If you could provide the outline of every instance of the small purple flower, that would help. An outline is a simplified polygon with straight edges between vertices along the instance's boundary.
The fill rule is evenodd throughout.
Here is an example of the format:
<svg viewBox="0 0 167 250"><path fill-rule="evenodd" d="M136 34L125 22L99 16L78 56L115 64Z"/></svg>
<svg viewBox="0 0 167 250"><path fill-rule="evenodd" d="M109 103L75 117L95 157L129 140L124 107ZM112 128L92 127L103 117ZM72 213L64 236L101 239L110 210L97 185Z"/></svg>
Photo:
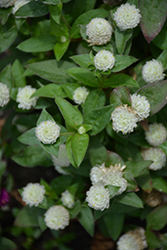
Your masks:
<svg viewBox="0 0 167 250"><path fill-rule="evenodd" d="M9 203L10 198L9 195L9 194L5 188L2 188L0 192L0 207L1 207L5 206L8 202Z"/></svg>

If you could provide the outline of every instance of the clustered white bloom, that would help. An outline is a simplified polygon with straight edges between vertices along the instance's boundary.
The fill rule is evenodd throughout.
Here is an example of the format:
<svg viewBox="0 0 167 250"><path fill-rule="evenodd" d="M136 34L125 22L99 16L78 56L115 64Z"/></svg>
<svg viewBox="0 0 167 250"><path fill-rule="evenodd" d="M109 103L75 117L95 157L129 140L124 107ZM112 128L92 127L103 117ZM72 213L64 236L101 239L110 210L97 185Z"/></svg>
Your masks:
<svg viewBox="0 0 167 250"><path fill-rule="evenodd" d="M6 84L4 84L0 82L0 107L3 107L9 102L10 98L9 93L9 89Z"/></svg>
<svg viewBox="0 0 167 250"><path fill-rule="evenodd" d="M22 87L24 88L19 88L16 100L19 104L18 107L24 109L28 110L35 106L37 101L38 97L32 97L31 99L31 95L36 91L36 89L31 87L31 86L27 85L29 86Z"/></svg>
<svg viewBox="0 0 167 250"><path fill-rule="evenodd" d="M53 164L55 168L59 173L63 174L67 174L67 172L66 172L61 168L64 167L68 167L70 166L70 162L67 155L66 148L65 144L61 144L63 145L60 145L58 155L58 157L56 157L52 155L52 158Z"/></svg>
<svg viewBox="0 0 167 250"><path fill-rule="evenodd" d="M44 186L43 186L38 183L31 183L27 184L27 186L23 188L22 196L22 200L28 205L31 207L32 206L37 206L41 203L43 202L45 191Z"/></svg>
<svg viewBox="0 0 167 250"><path fill-rule="evenodd" d="M79 87L74 91L73 95L73 99L75 103L80 105L80 104L84 103L89 93L89 91L84 87Z"/></svg>
<svg viewBox="0 0 167 250"><path fill-rule="evenodd" d="M147 246L147 244L145 236L145 230L142 228L138 228L134 230L132 230L130 231L120 237L117 243L118 250L125 250L129 249L138 250L142 250L146 248Z"/></svg>
<svg viewBox="0 0 167 250"><path fill-rule="evenodd" d="M55 121L49 120L41 122L35 129L35 131L36 137L37 137L39 141L43 142L45 144L51 144L55 143L60 134L61 127L57 125Z"/></svg>
<svg viewBox="0 0 167 250"><path fill-rule="evenodd" d="M73 207L75 202L74 201L74 196L67 190L65 191L61 194L62 198L61 196L61 200L63 204L63 205L69 208L72 208Z"/></svg>
<svg viewBox="0 0 167 250"><path fill-rule="evenodd" d="M14 5L15 0L1 0L0 5L0 7L5 8L7 8L13 5Z"/></svg>
<svg viewBox="0 0 167 250"><path fill-rule="evenodd" d="M21 8L21 7L29 2L29 0L15 0L13 9L12 10L13 14L15 14L18 9Z"/></svg>
<svg viewBox="0 0 167 250"><path fill-rule="evenodd" d="M107 171L105 170L107 170L105 166L105 163L104 163L100 166L95 166L91 169L90 176L91 181L93 185L103 180L105 175L106 175Z"/></svg>
<svg viewBox="0 0 167 250"><path fill-rule="evenodd" d="M141 17L140 12L140 11L135 5L131 5L129 3L123 4L118 8L114 14L114 20L119 28L119 29L125 31L123 30L131 29L135 28L140 22Z"/></svg>
<svg viewBox="0 0 167 250"><path fill-rule="evenodd" d="M142 76L145 81L146 82L148 83L152 83L163 80L165 76L164 72L163 74L164 69L161 62L157 60L153 59L154 60L147 61L145 65L143 66L142 71Z"/></svg>
<svg viewBox="0 0 167 250"><path fill-rule="evenodd" d="M102 71L108 71L106 70L111 69L113 68L115 63L115 59L114 55L110 51L102 50L100 51L96 54L94 58L94 62L96 69L98 69Z"/></svg>
<svg viewBox="0 0 167 250"><path fill-rule="evenodd" d="M138 121L140 121L148 117L150 112L150 103L148 101L145 96L141 96L140 94L136 95L138 94L133 94L132 96L131 94L132 108L136 111L136 115L138 119Z"/></svg>
<svg viewBox="0 0 167 250"><path fill-rule="evenodd" d="M91 45L101 45L105 44L110 41L112 33L112 28L109 22L103 18L93 18L86 27L86 35L87 35L89 39L88 41L90 44Z"/></svg>
<svg viewBox="0 0 167 250"><path fill-rule="evenodd" d="M154 170L158 170L162 169L165 165L166 161L166 156L162 149L154 147L153 147L146 149L142 150L142 153L141 151L144 160L152 160L153 162L149 167L149 169Z"/></svg>
<svg viewBox="0 0 167 250"><path fill-rule="evenodd" d="M68 210L62 206L58 205L57 205L50 207L45 214L45 218L44 219L47 226L48 227L51 229L60 230L58 229L63 229L67 226L69 225L69 220L70 218Z"/></svg>
<svg viewBox="0 0 167 250"><path fill-rule="evenodd" d="M166 141L167 133L166 129L162 124L156 123L152 123L154 124L150 124L148 127L149 130L147 131L145 131L145 135L146 139L150 145L154 146L158 146Z"/></svg>
<svg viewBox="0 0 167 250"><path fill-rule="evenodd" d="M96 210L100 210L102 211L107 208L109 207L110 196L108 188L105 188L103 184L99 182L98 183L90 187L89 191L86 192L86 200L88 203L88 205Z"/></svg>

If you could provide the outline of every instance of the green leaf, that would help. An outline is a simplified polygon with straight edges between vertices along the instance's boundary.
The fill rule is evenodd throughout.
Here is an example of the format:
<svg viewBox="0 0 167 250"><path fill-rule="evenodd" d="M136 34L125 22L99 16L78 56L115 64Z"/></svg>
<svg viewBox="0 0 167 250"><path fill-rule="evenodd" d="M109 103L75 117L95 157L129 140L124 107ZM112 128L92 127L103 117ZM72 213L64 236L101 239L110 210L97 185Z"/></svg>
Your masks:
<svg viewBox="0 0 167 250"><path fill-rule="evenodd" d="M88 134L75 134L72 138L71 145L74 158L77 165L78 166L80 165L86 153L89 142L89 138Z"/></svg>
<svg viewBox="0 0 167 250"><path fill-rule="evenodd" d="M115 34L116 46L119 54L123 54L127 43L128 41L132 36L132 30L121 31L120 29L116 27L115 32Z"/></svg>
<svg viewBox="0 0 167 250"><path fill-rule="evenodd" d="M87 114L84 118L84 123L93 125L92 126L92 130L90 132L91 135L95 135L104 129L110 121L111 119L111 114L115 108L117 106L114 104L97 109L93 110L88 113Z"/></svg>
<svg viewBox="0 0 167 250"><path fill-rule="evenodd" d="M164 25L164 26L160 32L154 39L152 42L159 48L163 50L166 50L167 46L167 38L166 25Z"/></svg>
<svg viewBox="0 0 167 250"><path fill-rule="evenodd" d="M49 11L49 10L48 6L39 1L33 1L29 2L30 3L24 5L20 8L18 10L15 14L16 17L22 18L33 17L38 17L46 15Z"/></svg>
<svg viewBox="0 0 167 250"><path fill-rule="evenodd" d="M72 60L80 66L84 68L88 68L88 67L92 62L90 58L89 54L82 54L80 55L75 55L70 57Z"/></svg>
<svg viewBox="0 0 167 250"><path fill-rule="evenodd" d="M166 16L167 2L163 0L140 0L139 3L139 7L142 18L141 19L140 25L144 36L148 42L151 42L157 35L160 31L166 19Z"/></svg>
<svg viewBox="0 0 167 250"><path fill-rule="evenodd" d="M148 169L143 172L145 173L143 173L138 177L136 179L139 186L146 192L150 193L152 191L153 187L152 181L150 175L149 171Z"/></svg>
<svg viewBox="0 0 167 250"><path fill-rule="evenodd" d="M59 2L56 6L52 5L49 6L50 13L52 17L56 23L60 24L60 18L63 4L62 4L60 0L57 0L55 1Z"/></svg>
<svg viewBox="0 0 167 250"><path fill-rule="evenodd" d="M1 250L10 250L8 249L12 250L16 250L17 248L17 247L12 241L7 238L3 237L2 238L1 236L0 241Z"/></svg>
<svg viewBox="0 0 167 250"><path fill-rule="evenodd" d="M17 226L24 228L29 227L34 227L38 226L38 214L39 208L35 207L31 207L27 206L25 207L21 210L20 211L17 216L14 222L14 225Z"/></svg>
<svg viewBox="0 0 167 250"><path fill-rule="evenodd" d="M47 112L45 108L44 108L41 113L39 118L37 122L37 124L38 126L41 122L49 120L54 121L53 117Z"/></svg>
<svg viewBox="0 0 167 250"><path fill-rule="evenodd" d="M9 8L1 8L0 11L0 16L1 24L4 25L7 21L9 17L12 12L12 7L7 7Z"/></svg>
<svg viewBox="0 0 167 250"><path fill-rule="evenodd" d="M61 194L61 193L67 189L68 189L68 187L72 184L73 178L72 176L68 175L62 175L58 177L53 180L50 185L51 185L52 189L55 190L56 190L56 193L59 197Z"/></svg>
<svg viewBox="0 0 167 250"><path fill-rule="evenodd" d="M165 50L158 56L157 60L161 62L164 69L164 72L167 68L167 50Z"/></svg>
<svg viewBox="0 0 167 250"><path fill-rule="evenodd" d="M135 193L132 192L128 193L122 194L115 198L118 202L131 206L139 208L143 208L143 204L141 200Z"/></svg>
<svg viewBox="0 0 167 250"><path fill-rule="evenodd" d="M123 228L124 222L124 216L125 218L124 214L119 214L115 213L111 214L112 213L106 213L103 217L104 222L107 229L109 235L114 241L117 240L117 239L120 235Z"/></svg>
<svg viewBox="0 0 167 250"><path fill-rule="evenodd" d="M161 240L157 237L156 232L155 233L148 230L145 232L147 242L148 244L149 249L153 249L158 248L162 246Z"/></svg>
<svg viewBox="0 0 167 250"><path fill-rule="evenodd" d="M26 84L26 80L24 74L24 70L20 62L18 62L20 61L16 59L13 64L12 67L12 76L13 74L15 84L13 85L17 88L20 87L24 87Z"/></svg>
<svg viewBox="0 0 167 250"><path fill-rule="evenodd" d="M114 72L118 72L126 68L138 60L137 58L131 56L119 55L115 55L115 59L116 61L114 66L111 71Z"/></svg>
<svg viewBox="0 0 167 250"><path fill-rule="evenodd" d="M57 5L61 3L61 0L42 0L43 3L47 4L51 5L49 4Z"/></svg>
<svg viewBox="0 0 167 250"><path fill-rule="evenodd" d="M48 34L47 34L39 36L30 38L20 43L17 47L20 50L26 52L45 52L51 50L53 50L57 40L55 36Z"/></svg>
<svg viewBox="0 0 167 250"><path fill-rule="evenodd" d="M58 106L65 120L69 126L74 127L72 128L76 128L77 126L82 124L83 123L83 119L82 115L78 110L78 109L74 107L74 106L64 99L60 98L61 97L56 97L55 99L56 103Z"/></svg>
<svg viewBox="0 0 167 250"><path fill-rule="evenodd" d="M74 156L72 150L72 145L71 147L72 141L72 136L71 136L67 139L66 146L66 150L68 158L73 166L76 168L78 168L78 167L74 159Z"/></svg>
<svg viewBox="0 0 167 250"><path fill-rule="evenodd" d="M69 212L70 214L70 218L72 219L76 218L76 217L79 213L81 210L81 203L78 199L75 203L73 208L72 209L71 208Z"/></svg>
<svg viewBox="0 0 167 250"><path fill-rule="evenodd" d="M50 19L51 25L51 33L56 36L59 41L62 41L62 37L65 37L66 39L69 38L69 30L66 24L67 23L62 20L65 20L65 17L63 17L64 19L61 18L60 20L60 24L55 21L52 17L52 15Z"/></svg>
<svg viewBox="0 0 167 250"><path fill-rule="evenodd" d="M126 167L124 171L127 172L131 173L133 177L137 177L141 175L146 169L148 169L152 162L153 161L145 160L147 161L142 160L144 161L128 161L125 163Z"/></svg>
<svg viewBox="0 0 167 250"><path fill-rule="evenodd" d="M151 173L151 177L153 185L153 188L161 192L166 193L167 193L167 184L165 180L161 177L155 174L156 173Z"/></svg>
<svg viewBox="0 0 167 250"><path fill-rule="evenodd" d="M62 83L70 82L70 80L69 76L66 75L65 71L70 68L74 67L74 64L69 62L65 61L56 62L56 60L48 60L46 61L38 62L30 64L27 67L35 74L36 74L45 79L53 82Z"/></svg>
<svg viewBox="0 0 167 250"><path fill-rule="evenodd" d="M70 43L70 41L68 40L65 42L60 42L56 43L56 45L54 47L54 53L57 61L59 61L67 50Z"/></svg>
<svg viewBox="0 0 167 250"><path fill-rule="evenodd" d="M117 153L113 152L109 151L111 152L108 152L107 160L105 165L107 166L105 167L109 167L110 165L114 166L116 164L121 164L121 166L125 165L124 161L123 160Z"/></svg>
<svg viewBox="0 0 167 250"><path fill-rule="evenodd" d="M92 166L100 165L106 161L107 159L107 150L102 144L97 137L91 137L91 139L89 149L89 155L90 161Z"/></svg>
<svg viewBox="0 0 167 250"><path fill-rule="evenodd" d="M112 104L116 103L118 107L119 106L123 104L128 104L128 106L131 106L131 100L130 93L128 89L129 88L127 88L123 86L119 87L118 87L112 90L114 91L111 92L110 99L110 103Z"/></svg>
<svg viewBox="0 0 167 250"><path fill-rule="evenodd" d="M4 33L0 32L0 53L1 53L7 49L12 45L15 40L17 36L17 28L14 26L12 27L5 32Z"/></svg>
<svg viewBox="0 0 167 250"><path fill-rule="evenodd" d="M8 65L1 71L0 76L0 82L1 82L7 85L10 90L12 86L13 87L12 71L12 69L10 63L9 65Z"/></svg>
<svg viewBox="0 0 167 250"><path fill-rule="evenodd" d="M113 198L118 192L120 188L120 186L107 185L104 187L107 187L109 191L110 197L111 198Z"/></svg>
<svg viewBox="0 0 167 250"><path fill-rule="evenodd" d="M140 89L137 93L143 96L146 96L150 104L151 108L151 115L152 115L156 113L163 108L163 107L167 102L166 95L167 97L167 80L162 81L157 83L148 84Z"/></svg>
<svg viewBox="0 0 167 250"><path fill-rule="evenodd" d="M82 68L72 68L66 71L66 73L67 73L71 76L84 84L88 86L94 87L98 87L100 84L100 83L96 77L95 77L93 73L92 74L89 70Z"/></svg>
<svg viewBox="0 0 167 250"><path fill-rule="evenodd" d="M25 132L25 133L18 137L18 140L22 143L28 145L40 145L40 144L35 134L35 128L33 128L29 130Z"/></svg>
<svg viewBox="0 0 167 250"><path fill-rule="evenodd" d="M157 147L161 148L163 150L164 152L167 157L167 141L166 141Z"/></svg>
<svg viewBox="0 0 167 250"><path fill-rule="evenodd" d="M37 96L52 98L56 98L54 97L57 96L64 98L62 97L66 97L66 95L64 91L63 90L62 86L58 84L47 84L49 85L44 86L37 90L36 90L32 96L32 97Z"/></svg>
<svg viewBox="0 0 167 250"><path fill-rule="evenodd" d="M135 87L139 87L138 83L131 77L127 75L123 74L114 74L116 75L112 75L111 77L104 80L103 85L104 88L109 87L114 88L120 86Z"/></svg>
<svg viewBox="0 0 167 250"><path fill-rule="evenodd" d="M94 224L93 215L91 209L88 207L84 207L84 205L81 209L81 211L78 216L78 219L81 224L90 235L93 236L94 234Z"/></svg>
<svg viewBox="0 0 167 250"><path fill-rule="evenodd" d="M75 83L69 83L71 84L67 83L65 84L62 85L62 86L68 97L72 100L73 100L73 95L75 90L79 87L80 87L80 85Z"/></svg>
<svg viewBox="0 0 167 250"><path fill-rule="evenodd" d="M59 148L60 144L60 140L59 139L55 142L57 143L51 144L44 144L41 142L40 141L40 146L48 153L55 156L56 157L58 157Z"/></svg>
<svg viewBox="0 0 167 250"><path fill-rule="evenodd" d="M0 181L2 177L2 175L3 175L6 168L6 162L5 161L1 161L0 159Z"/></svg>
<svg viewBox="0 0 167 250"><path fill-rule="evenodd" d="M167 221L167 204L165 205L164 205L153 210L147 217L147 227L152 230L160 230L166 225Z"/></svg>

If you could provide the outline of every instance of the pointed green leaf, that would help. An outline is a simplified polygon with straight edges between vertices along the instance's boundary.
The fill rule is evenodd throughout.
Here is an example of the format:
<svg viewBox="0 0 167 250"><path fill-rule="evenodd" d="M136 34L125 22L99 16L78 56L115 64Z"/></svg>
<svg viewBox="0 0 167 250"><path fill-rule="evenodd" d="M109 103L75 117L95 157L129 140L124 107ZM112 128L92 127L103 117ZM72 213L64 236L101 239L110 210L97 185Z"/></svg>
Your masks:
<svg viewBox="0 0 167 250"><path fill-rule="evenodd" d="M70 144L72 144L72 140L73 136L70 136L67 141L66 144L66 149L67 155L72 165L76 168L78 168L78 167L75 161L72 149L72 145Z"/></svg>
<svg viewBox="0 0 167 250"><path fill-rule="evenodd" d="M151 173L151 177L154 189L155 189L161 192L166 193L167 193L167 182L163 178L159 176L154 173Z"/></svg>
<svg viewBox="0 0 167 250"><path fill-rule="evenodd" d="M80 55L75 55L70 57L72 60L80 66L84 68L88 68L88 66L92 63L90 58L89 54L82 54Z"/></svg>
<svg viewBox="0 0 167 250"><path fill-rule="evenodd" d="M12 27L5 32L3 33L0 32L0 53L1 53L10 47L11 45L15 40L17 36L17 28L14 26Z"/></svg>
<svg viewBox="0 0 167 250"><path fill-rule="evenodd" d="M19 60L16 59L13 64L12 67L12 76L13 74L15 84L13 85L17 88L18 87L24 87L26 84L26 79L24 75L24 71L23 67L19 61Z"/></svg>
<svg viewBox="0 0 167 250"><path fill-rule="evenodd" d="M35 134L35 128L33 128L29 130L25 132L25 133L18 137L18 140L22 143L28 145L40 145L40 144Z"/></svg>
<svg viewBox="0 0 167 250"><path fill-rule="evenodd" d="M55 98L56 95L60 97L66 97L66 95L64 91L63 90L62 86L58 84L49 84L45 86L44 86L37 90L36 90L32 96L32 97L37 96L47 97L51 98Z"/></svg>
<svg viewBox="0 0 167 250"><path fill-rule="evenodd" d="M147 217L147 226L149 229L156 230L160 230L166 225L167 221L167 204L164 205L159 207L153 210Z"/></svg>
<svg viewBox="0 0 167 250"><path fill-rule="evenodd" d="M123 54L127 43L128 41L132 36L132 30L121 31L120 29L116 27L115 32L115 34L116 46L119 54Z"/></svg>
<svg viewBox="0 0 167 250"><path fill-rule="evenodd" d="M138 184L145 192L149 192L149 193L151 192L153 188L153 184L151 179L149 170L147 168L141 175L136 178Z"/></svg>
<svg viewBox="0 0 167 250"><path fill-rule="evenodd" d="M117 106L124 104L128 104L128 106L131 106L131 99L129 89L123 86L119 87L118 87L112 90L114 91L111 92L110 99L110 103L112 104L117 103Z"/></svg>
<svg viewBox="0 0 167 250"><path fill-rule="evenodd" d="M127 75L123 74L114 74L116 75L112 75L111 77L104 80L103 85L104 88L109 87L114 88L120 86L135 87L139 87L138 83L131 77Z"/></svg>
<svg viewBox="0 0 167 250"><path fill-rule="evenodd" d="M21 210L20 211L17 216L14 223L16 225L14 226L24 227L22 228L29 227L33 227L38 226L38 212L39 208L35 207L31 207L27 206L25 207Z"/></svg>
<svg viewBox="0 0 167 250"><path fill-rule="evenodd" d="M54 1L58 3L57 4L56 6L52 5L49 6L50 13L52 17L56 23L60 24L60 19L62 7L63 5L60 0L58 0ZM50 0L52 1L54 0Z"/></svg>
<svg viewBox="0 0 167 250"><path fill-rule="evenodd" d="M9 89L12 87L13 87L12 71L12 69L10 63L9 65L8 65L1 71L0 76L0 82L1 82L7 85Z"/></svg>
<svg viewBox="0 0 167 250"><path fill-rule="evenodd" d="M106 213L103 217L104 222L107 229L109 235L114 241L117 240L117 239L120 235L123 228L124 222L124 216L125 218L124 214L119 214L115 213L111 214L110 213Z"/></svg>
<svg viewBox="0 0 167 250"><path fill-rule="evenodd" d="M8 250L8 249L12 250L16 250L17 248L17 246L9 239L1 236L0 241L1 250Z"/></svg>
<svg viewBox="0 0 167 250"><path fill-rule="evenodd" d="M60 42L56 43L56 45L54 47L54 53L57 61L59 61L67 50L70 43L70 41L68 40L64 42Z"/></svg>
<svg viewBox="0 0 167 250"><path fill-rule="evenodd" d="M143 204L142 201L135 193L131 192L132 193L128 193L122 194L115 198L115 199L121 203L134 207L141 208L143 208Z"/></svg>
<svg viewBox="0 0 167 250"><path fill-rule="evenodd" d="M81 224L90 235L93 236L94 232L94 224L93 215L91 209L88 207L84 207L84 205L81 209L81 211L79 215L78 216L79 221Z"/></svg>
<svg viewBox="0 0 167 250"><path fill-rule="evenodd" d="M118 72L126 68L138 60L137 58L131 56L119 55L115 55L115 64L111 71L114 72Z"/></svg>
<svg viewBox="0 0 167 250"><path fill-rule="evenodd" d="M93 166L99 165L103 163L107 160L107 149L105 148L97 137L91 137L91 139L89 149L89 156L92 167Z"/></svg>
<svg viewBox="0 0 167 250"><path fill-rule="evenodd" d="M133 177L137 177L142 174L145 170L149 168L149 167L152 163L153 162L148 160L146 161L128 161L125 163L126 167L124 171L127 172L131 173Z"/></svg>

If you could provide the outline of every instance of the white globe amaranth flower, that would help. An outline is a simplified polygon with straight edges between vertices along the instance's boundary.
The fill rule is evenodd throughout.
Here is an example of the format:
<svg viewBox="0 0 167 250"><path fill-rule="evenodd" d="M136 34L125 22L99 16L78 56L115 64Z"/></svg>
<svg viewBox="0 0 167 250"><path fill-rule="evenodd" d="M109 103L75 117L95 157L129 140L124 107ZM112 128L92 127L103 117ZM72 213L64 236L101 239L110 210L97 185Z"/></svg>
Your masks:
<svg viewBox="0 0 167 250"><path fill-rule="evenodd" d="M94 58L94 62L96 69L103 71L106 71L113 68L115 63L115 59L114 54L109 51L105 50L102 50L100 51L96 54Z"/></svg>
<svg viewBox="0 0 167 250"><path fill-rule="evenodd" d="M9 89L6 84L4 84L0 82L0 107L4 107L7 103L8 105L8 103L10 99Z"/></svg>
<svg viewBox="0 0 167 250"><path fill-rule="evenodd" d="M103 181L105 175L107 171L105 165L105 163L104 163L100 166L95 166L91 169L90 176L91 181L93 185L101 181Z"/></svg>
<svg viewBox="0 0 167 250"><path fill-rule="evenodd" d="M102 183L98 182L98 183L90 187L89 191L86 192L86 201L88 202L88 206L95 209L95 210L99 210L103 211L104 209L109 208L109 203L110 197L109 190L107 188L106 189Z"/></svg>
<svg viewBox="0 0 167 250"><path fill-rule="evenodd" d="M112 28L110 24L106 19L102 18L93 18L86 27L86 35L87 35L89 39L88 41L90 44L91 45L101 45L105 44L110 41L112 33Z"/></svg>
<svg viewBox="0 0 167 250"><path fill-rule="evenodd" d="M1 8L7 8L14 5L15 0L1 0L0 5Z"/></svg>
<svg viewBox="0 0 167 250"><path fill-rule="evenodd" d="M153 146L158 146L166 141L167 134L167 130L166 129L162 124L158 123L153 123L148 126L149 131L145 131L145 137L149 144Z"/></svg>
<svg viewBox="0 0 167 250"><path fill-rule="evenodd" d="M15 14L17 10L23 6L24 5L30 2L28 1L30 0L15 0L13 10L12 8L12 13Z"/></svg>
<svg viewBox="0 0 167 250"><path fill-rule="evenodd" d="M28 110L35 106L37 101L38 97L32 97L31 99L31 95L37 90L34 88L33 88L29 85L22 88L19 88L17 96L16 101L17 102L19 103L18 107L24 109Z"/></svg>
<svg viewBox="0 0 167 250"><path fill-rule="evenodd" d="M120 237L117 243L117 249L120 250L144 250L147 246L147 244L145 234L145 230L142 228L138 228L134 230L132 230L130 231Z"/></svg>
<svg viewBox="0 0 167 250"><path fill-rule="evenodd" d="M47 226L48 227L51 229L60 230L58 229L63 229L70 224L69 223L70 218L69 213L67 209L60 205L56 205L51 207L50 207L45 214L45 218L44 219Z"/></svg>
<svg viewBox="0 0 167 250"><path fill-rule="evenodd" d="M123 4L118 8L114 14L114 20L119 28L120 30L124 31L128 29L132 29L136 27L140 22L141 17L140 12L140 11L135 5L131 5L129 3Z"/></svg>
<svg viewBox="0 0 167 250"><path fill-rule="evenodd" d="M145 65L143 66L142 71L142 76L145 82L150 83L152 83L163 80L165 76L164 72L163 74L164 69L161 62L157 60L153 59L154 60L147 61Z"/></svg>
<svg viewBox="0 0 167 250"><path fill-rule="evenodd" d="M139 95L141 94L133 94L132 96L131 94L132 108L136 111L136 115L138 119L138 121L140 121L147 118L149 116L150 112L150 104L146 97L144 96Z"/></svg>
<svg viewBox="0 0 167 250"><path fill-rule="evenodd" d="M22 196L22 200L28 205L31 207L31 206L35 206L35 207L42 203L44 198L45 191L44 186L39 184L40 183L30 183L28 184L27 185L27 186L23 188Z"/></svg>
<svg viewBox="0 0 167 250"><path fill-rule="evenodd" d="M52 161L55 168L59 173L64 174L69 174L63 170L62 167L68 167L70 166L70 162L67 155L66 148L65 144L61 144L59 148L58 157L53 156L55 155L51 155L52 157Z"/></svg>
<svg viewBox="0 0 167 250"><path fill-rule="evenodd" d="M73 99L75 103L80 105L80 104L84 103L89 93L89 91L84 87L79 87L74 91L73 95Z"/></svg>
<svg viewBox="0 0 167 250"><path fill-rule="evenodd" d="M149 167L149 169L154 170L154 171L162 169L165 165L166 161L166 156L162 149L154 147L153 147L146 149L142 150L142 153L141 151L144 160L152 160L153 162Z"/></svg>
<svg viewBox="0 0 167 250"><path fill-rule="evenodd" d="M65 191L61 194L62 198L61 196L61 200L63 204L63 205L69 208L73 208L75 201L74 200L74 196L67 190Z"/></svg>
<svg viewBox="0 0 167 250"><path fill-rule="evenodd" d="M113 130L117 132L121 132L120 131L124 134L126 134L134 131L134 127L135 129L137 127L137 123L138 119L137 120L136 112L130 107L126 105L122 106L122 105L115 108L111 115Z"/></svg>
<svg viewBox="0 0 167 250"><path fill-rule="evenodd" d="M55 143L60 134L61 127L60 126L55 123L57 122L50 120L49 120L41 122L35 129L35 132L37 139L45 144L51 144Z"/></svg>

